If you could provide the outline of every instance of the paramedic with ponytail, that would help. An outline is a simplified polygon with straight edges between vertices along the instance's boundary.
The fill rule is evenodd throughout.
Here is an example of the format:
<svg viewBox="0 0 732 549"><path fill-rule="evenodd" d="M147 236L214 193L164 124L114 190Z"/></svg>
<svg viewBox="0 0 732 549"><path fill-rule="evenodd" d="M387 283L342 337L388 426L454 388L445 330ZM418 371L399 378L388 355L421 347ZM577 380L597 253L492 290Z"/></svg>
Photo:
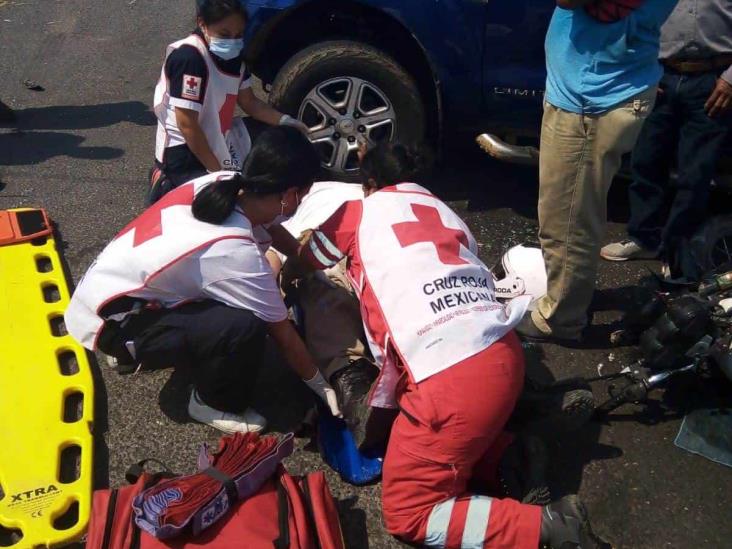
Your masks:
<svg viewBox="0 0 732 549"><path fill-rule="evenodd" d="M495 548L536 549L541 546L561 549L594 547L584 508L573 495L543 508L468 491L468 483L486 491L495 479L501 455L513 439L503 431L523 386L524 362L522 348L513 330L527 309L530 298L519 297L505 307L495 299L491 273L477 256L477 243L467 226L448 206L422 186L407 182L417 166L413 154L399 144L382 144L365 153L361 165L365 199L347 202L319 227L301 247L299 257L306 267L325 269L346 257L348 278L360 300L362 318L372 352L382 371L370 392L371 406L400 408L392 429L383 466L383 515L387 531L410 544L438 548Z"/></svg>
<svg viewBox="0 0 732 549"><path fill-rule="evenodd" d="M293 214L319 171L319 156L305 136L294 128L267 128L257 140L240 174L233 172L216 172L188 182L173 190L131 222L102 251L78 285L64 317L70 334L88 349L99 350L123 364L140 364L147 369L184 365L192 371L194 387L188 405L190 417L227 433L257 431L264 429L266 420L249 407L256 388L257 375L263 364L266 333L272 337L293 370L325 401L335 415L340 415L335 393L323 378L291 324L276 281L253 233L254 226L270 223L276 216Z"/></svg>
<svg viewBox="0 0 732 549"><path fill-rule="evenodd" d="M251 146L250 137L242 119L233 117L237 105L253 118L269 125L291 125L307 132L305 125L288 115L284 115L256 97L251 89L252 79L242 59L243 37L248 15L240 0L197 0L197 28L191 35L168 46L165 62L155 91L154 108L158 121L155 160L148 200L152 203L171 189L205 173L223 170L240 170Z"/></svg>

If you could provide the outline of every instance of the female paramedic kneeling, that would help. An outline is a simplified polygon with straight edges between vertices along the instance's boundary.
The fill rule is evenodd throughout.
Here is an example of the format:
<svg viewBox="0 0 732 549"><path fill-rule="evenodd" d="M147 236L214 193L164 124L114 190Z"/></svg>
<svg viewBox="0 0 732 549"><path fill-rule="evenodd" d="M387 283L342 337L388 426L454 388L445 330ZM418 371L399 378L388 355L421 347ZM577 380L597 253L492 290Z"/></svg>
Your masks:
<svg viewBox="0 0 732 549"><path fill-rule="evenodd" d="M146 367L191 366L194 386L187 409L192 418L226 432L260 431L265 427L265 419L249 407L263 359L266 332L272 336L293 370L325 401L335 415L340 415L335 394L319 372L291 324L271 270L252 232L255 225L270 223L276 216L294 214L301 196L306 194L319 168L319 157L305 136L295 128L269 128L258 139L245 164L243 173L219 172L193 180L167 194L124 228L96 259L76 288L64 318L69 332L89 350L98 349L123 363L140 362ZM298 249L295 239L291 254Z"/></svg>
<svg viewBox="0 0 732 549"><path fill-rule="evenodd" d="M206 173L222 170L240 170L251 147L250 137L242 119L233 117L237 104L254 119L270 125L291 125L307 132L305 125L288 115L284 115L256 97L251 89L252 79L242 60L243 35L248 15L240 0L197 0L197 28L191 35L168 46L166 57L155 92L154 107L158 122L154 168L151 177L151 187L148 199L151 204L171 189Z"/></svg>
<svg viewBox="0 0 732 549"><path fill-rule="evenodd" d="M543 545L558 549L597 547L583 507L574 495L544 507L480 495L467 487L484 490L495 480L498 463L512 437L503 431L521 390L524 377L523 349L512 329L523 316L530 298L518 298L505 307L496 301L490 272L477 256L477 243L465 223L446 205L422 186L404 182L415 170L415 159L403 146L383 144L366 153L361 164L366 199L347 202L309 237L300 250L300 259L312 268L328 268L346 256L348 277L360 300L362 317L369 341L381 372L370 393L371 406L400 408L391 433L383 467L383 516L388 531L408 543L441 548L536 548Z"/></svg>

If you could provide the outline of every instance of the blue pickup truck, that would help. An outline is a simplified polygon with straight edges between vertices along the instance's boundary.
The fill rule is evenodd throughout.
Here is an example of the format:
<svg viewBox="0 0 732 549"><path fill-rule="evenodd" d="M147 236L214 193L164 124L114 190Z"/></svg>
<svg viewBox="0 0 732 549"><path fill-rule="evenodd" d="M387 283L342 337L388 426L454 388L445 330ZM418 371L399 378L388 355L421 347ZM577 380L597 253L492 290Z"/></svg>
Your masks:
<svg viewBox="0 0 732 549"><path fill-rule="evenodd" d="M353 178L357 171L356 151L360 141L376 142L388 138L412 143L425 138L437 147L459 135L476 134L487 130L512 142L538 135L545 78L544 37L556 1L546 0L243 0L251 16L246 35L249 67L262 80L275 106L298 117L311 128L310 137L321 153L325 169L339 179ZM495 138L493 152L508 159L531 161L531 149L510 146Z"/></svg>
<svg viewBox="0 0 732 549"><path fill-rule="evenodd" d="M480 144L498 159L535 165L539 151L529 144L538 137L545 81L544 38L556 0L241 0L251 14L246 37L248 66L263 82L272 103L283 111L297 116L310 127L310 139L316 144L330 178L349 181L358 178L357 149L361 141L399 140L408 144L425 140L439 149L444 143L486 132ZM732 214L712 218L698 239L706 268L732 263ZM732 155L723 154L716 180L718 186L732 188Z"/></svg>

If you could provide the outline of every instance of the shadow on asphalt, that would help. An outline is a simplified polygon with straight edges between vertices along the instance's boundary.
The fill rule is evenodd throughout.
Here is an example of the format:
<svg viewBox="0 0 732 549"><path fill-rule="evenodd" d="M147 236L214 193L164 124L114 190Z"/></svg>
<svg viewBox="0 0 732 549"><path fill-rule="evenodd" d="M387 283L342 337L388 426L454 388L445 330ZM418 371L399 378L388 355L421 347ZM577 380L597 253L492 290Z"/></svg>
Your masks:
<svg viewBox="0 0 732 549"><path fill-rule="evenodd" d="M340 498L336 500L336 505L339 515L344 539L347 543L347 547L355 547L358 543L358 549L369 549L369 545L366 514L364 510L357 507L358 503L358 497L353 496L346 498Z"/></svg>
<svg viewBox="0 0 732 549"><path fill-rule="evenodd" d="M507 207L524 218L536 220L538 199L539 181L538 167L518 165L499 161L489 156L471 142L463 141L443 152L443 157L432 173L419 180L434 191L443 199L449 201L468 201L468 211L488 211ZM608 195L608 221L614 223L627 223L629 216L628 190L629 180L618 176L613 183Z"/></svg>
<svg viewBox="0 0 732 549"><path fill-rule="evenodd" d="M58 156L95 160L108 160L121 157L124 153L123 149L106 146L84 146L85 138L71 133L66 133L60 130L77 130L107 127L123 122L127 122L142 126L153 126L156 122L154 115L143 102L136 101L129 101L107 104L76 106L56 106L22 109L16 111L17 121L11 126L12 130L0 133L0 165L12 166L37 164Z"/></svg>
<svg viewBox="0 0 732 549"><path fill-rule="evenodd" d="M122 102L92 105L64 105L22 109L14 111L17 117L16 127L21 131L52 130L50 131L89 129L107 127L122 122L129 122L139 126L154 126L157 122L154 114L145 103L138 101L126 101Z"/></svg>

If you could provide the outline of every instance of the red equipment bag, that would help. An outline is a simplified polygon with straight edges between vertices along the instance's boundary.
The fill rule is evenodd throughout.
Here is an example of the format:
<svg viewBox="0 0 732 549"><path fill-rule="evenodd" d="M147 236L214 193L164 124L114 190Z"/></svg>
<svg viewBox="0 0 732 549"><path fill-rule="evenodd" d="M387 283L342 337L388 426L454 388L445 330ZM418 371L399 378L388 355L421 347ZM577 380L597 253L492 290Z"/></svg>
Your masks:
<svg viewBox="0 0 732 549"><path fill-rule="evenodd" d="M168 540L160 540L141 530L133 520L132 501L140 492L173 475L167 472L151 474L144 471L134 483L117 489L96 490L93 497L92 512L86 544L87 549L191 549L200 547L262 549L345 549L336 507L323 472L310 473L301 477L290 476L281 464L274 477L267 481L257 493L247 499L238 502L226 516L194 538L189 532ZM135 476L128 475L128 480L133 481Z"/></svg>

